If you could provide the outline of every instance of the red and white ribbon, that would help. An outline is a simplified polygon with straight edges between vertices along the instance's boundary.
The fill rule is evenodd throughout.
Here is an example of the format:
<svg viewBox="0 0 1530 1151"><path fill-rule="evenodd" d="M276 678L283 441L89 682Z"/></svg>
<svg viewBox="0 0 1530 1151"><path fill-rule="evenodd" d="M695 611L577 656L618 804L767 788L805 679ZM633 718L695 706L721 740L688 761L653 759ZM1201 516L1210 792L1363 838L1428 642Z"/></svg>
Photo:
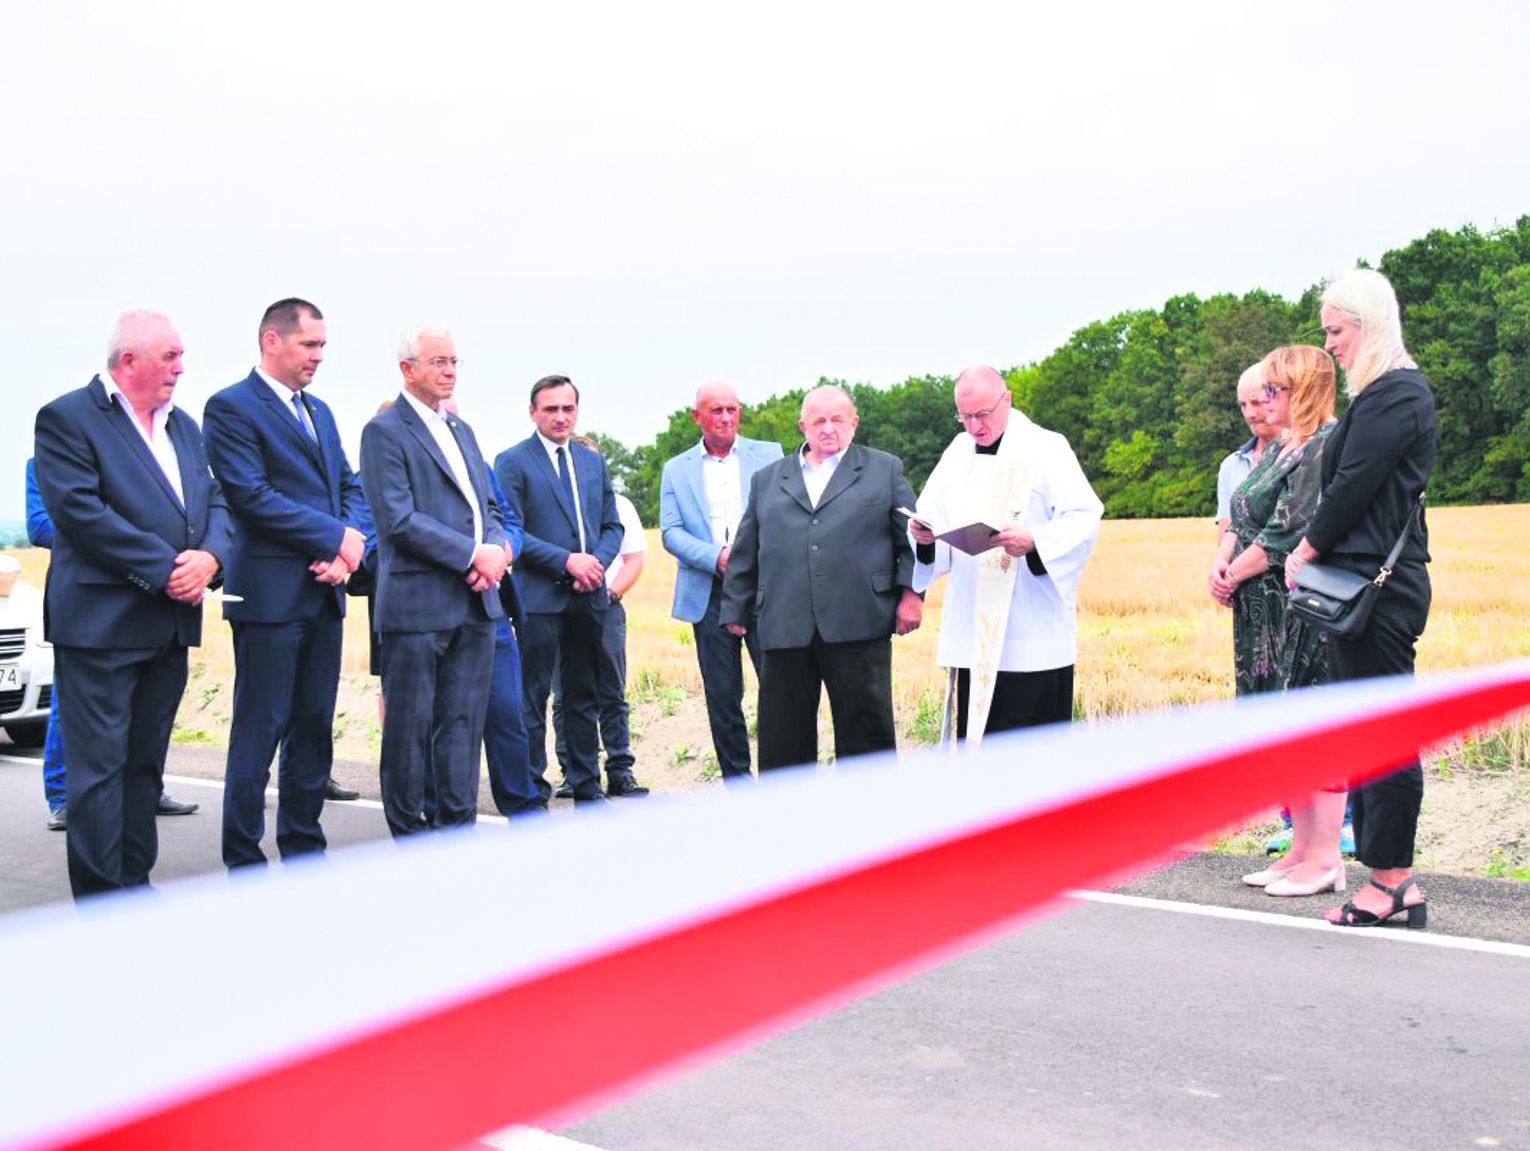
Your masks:
<svg viewBox="0 0 1530 1151"><path fill-rule="evenodd" d="M1518 665L1420 681L1374 681L1100 724L992 737L971 757L892 756L768 781L744 794L718 792L403 844L381 843L250 878L211 877L76 908L53 908L0 919L0 1022L0 1147L455 1147L510 1123L558 1124L683 1067L857 996L1006 930L1069 890L1142 866L1202 834L1339 778L1357 779L1396 767L1422 746L1530 705L1530 665ZM163 990L170 982L189 1011L162 1012Z"/></svg>

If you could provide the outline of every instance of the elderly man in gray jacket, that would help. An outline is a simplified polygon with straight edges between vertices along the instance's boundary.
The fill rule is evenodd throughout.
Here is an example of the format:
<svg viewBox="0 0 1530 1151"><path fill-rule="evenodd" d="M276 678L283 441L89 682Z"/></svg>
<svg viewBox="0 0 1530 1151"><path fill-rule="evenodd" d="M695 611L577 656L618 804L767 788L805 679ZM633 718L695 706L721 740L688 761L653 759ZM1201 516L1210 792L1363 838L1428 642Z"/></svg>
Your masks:
<svg viewBox="0 0 1530 1151"><path fill-rule="evenodd" d="M764 651L758 718L760 770L817 762L816 716L822 687L829 692L837 759L895 747L891 689L891 635L916 630L922 618L922 600L912 589L913 557L901 508L911 507L914 495L895 456L852 443L858 419L851 397L842 388L824 385L804 397L799 425L806 441L798 451L755 473L724 580L721 622L737 635L743 635L749 618L757 612L757 634Z"/></svg>

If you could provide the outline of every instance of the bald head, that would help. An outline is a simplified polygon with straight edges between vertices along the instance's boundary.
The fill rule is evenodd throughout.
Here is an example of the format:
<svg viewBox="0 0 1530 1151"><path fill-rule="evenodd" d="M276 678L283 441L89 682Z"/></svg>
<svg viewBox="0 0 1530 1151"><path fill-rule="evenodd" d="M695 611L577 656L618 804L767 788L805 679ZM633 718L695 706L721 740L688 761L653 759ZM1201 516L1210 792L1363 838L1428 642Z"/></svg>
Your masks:
<svg viewBox="0 0 1530 1151"><path fill-rule="evenodd" d="M735 389L731 385L721 381L713 381L704 384L697 390L695 404L690 413L693 420L702 431L704 450L718 457L726 457L736 442L741 409Z"/></svg>
<svg viewBox="0 0 1530 1151"><path fill-rule="evenodd" d="M1010 392L1002 375L990 366L973 366L962 371L957 377L954 394L957 418L979 446L988 447L1005 433L1010 409Z"/></svg>
<svg viewBox="0 0 1530 1151"><path fill-rule="evenodd" d="M1260 441L1269 442L1277 435L1278 429L1268 423L1264 391L1266 380L1264 364L1260 361L1246 369L1240 376L1237 388L1237 395L1240 411L1251 433Z"/></svg>
<svg viewBox="0 0 1530 1151"><path fill-rule="evenodd" d="M1237 387L1237 394L1240 401L1262 395L1265 379L1264 365L1262 360L1250 366L1241 373Z"/></svg>

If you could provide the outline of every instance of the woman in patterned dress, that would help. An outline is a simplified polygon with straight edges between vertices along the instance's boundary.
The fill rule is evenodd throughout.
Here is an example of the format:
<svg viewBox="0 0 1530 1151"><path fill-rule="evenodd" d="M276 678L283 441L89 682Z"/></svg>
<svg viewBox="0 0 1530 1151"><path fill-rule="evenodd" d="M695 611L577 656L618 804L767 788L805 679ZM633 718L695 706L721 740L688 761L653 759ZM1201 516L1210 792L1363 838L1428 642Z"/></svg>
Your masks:
<svg viewBox="0 0 1530 1151"><path fill-rule="evenodd" d="M1321 487L1321 457L1324 443L1335 424L1335 369L1329 354L1316 347L1294 346L1273 350L1263 362L1268 423L1283 431L1279 452L1268 452L1233 495L1231 525L1223 537L1208 580L1212 596L1234 611L1235 676L1238 695L1310 686L1330 681L1326 633L1286 613L1285 558L1301 539L1315 511ZM1346 797L1342 784L1291 803L1292 841L1289 853L1266 869L1243 877L1243 881L1276 896L1309 895L1344 888L1345 875L1338 844Z"/></svg>

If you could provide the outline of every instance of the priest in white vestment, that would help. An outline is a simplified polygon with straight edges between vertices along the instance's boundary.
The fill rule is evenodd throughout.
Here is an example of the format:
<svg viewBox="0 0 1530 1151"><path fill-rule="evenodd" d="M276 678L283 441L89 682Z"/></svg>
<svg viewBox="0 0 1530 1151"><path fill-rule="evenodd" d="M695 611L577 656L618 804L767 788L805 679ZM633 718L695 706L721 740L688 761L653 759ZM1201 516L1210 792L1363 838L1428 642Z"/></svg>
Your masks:
<svg viewBox="0 0 1530 1151"><path fill-rule="evenodd" d="M978 742L985 733L1071 720L1076 652L1075 617L1077 584L1096 537L1103 509L1065 437L1036 425L1014 408L1004 378L990 367L974 367L961 372L955 387L956 418L964 430L955 437L927 481L909 529L915 548L914 589L922 592L946 574L951 578L944 597L936 660L951 671L942 739ZM937 534L975 523L991 525L993 547L973 555L937 538Z"/></svg>

